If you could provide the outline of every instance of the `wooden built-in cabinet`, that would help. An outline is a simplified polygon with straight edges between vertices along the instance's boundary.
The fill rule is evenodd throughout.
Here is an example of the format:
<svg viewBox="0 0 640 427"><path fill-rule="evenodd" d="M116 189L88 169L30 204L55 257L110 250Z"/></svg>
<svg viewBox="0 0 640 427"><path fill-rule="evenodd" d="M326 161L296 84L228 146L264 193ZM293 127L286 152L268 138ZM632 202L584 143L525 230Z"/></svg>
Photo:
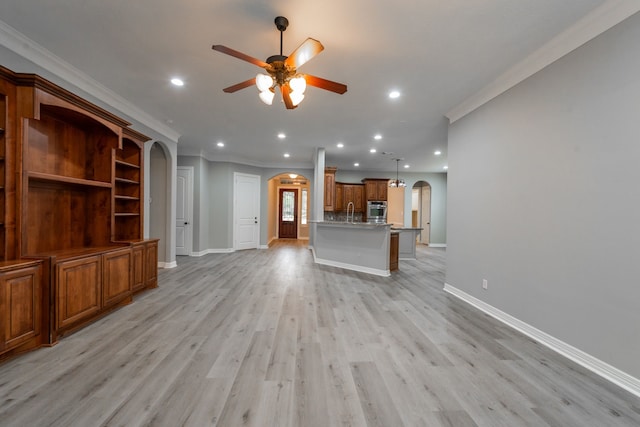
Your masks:
<svg viewBox="0 0 640 427"><path fill-rule="evenodd" d="M0 65L0 360L20 350L55 343L59 337L132 300L133 293L157 286L157 239L143 239L143 214L144 144L149 138L129 128L128 122L35 75L13 73Z"/></svg>

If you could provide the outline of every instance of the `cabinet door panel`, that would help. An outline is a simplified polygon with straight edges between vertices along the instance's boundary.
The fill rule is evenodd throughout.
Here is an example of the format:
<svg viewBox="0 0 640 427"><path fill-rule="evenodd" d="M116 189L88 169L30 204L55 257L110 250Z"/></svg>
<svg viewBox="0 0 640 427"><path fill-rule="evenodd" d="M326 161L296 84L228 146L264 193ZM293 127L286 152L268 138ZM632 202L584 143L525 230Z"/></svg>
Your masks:
<svg viewBox="0 0 640 427"><path fill-rule="evenodd" d="M339 183L335 183L335 211L338 212L342 211L346 209L346 205L345 196L344 194L346 189L346 185Z"/></svg>
<svg viewBox="0 0 640 427"><path fill-rule="evenodd" d="M137 245L132 248L132 268L133 272L132 277L133 282L132 284L132 288L134 292L141 290L145 287L144 266L144 257L145 249L143 245Z"/></svg>
<svg viewBox="0 0 640 427"><path fill-rule="evenodd" d="M355 212L361 213L364 212L365 207L364 198L364 185L354 185L354 198Z"/></svg>
<svg viewBox="0 0 640 427"><path fill-rule="evenodd" d="M387 199L387 195L388 181L378 181L377 184L377 196L379 201L386 201Z"/></svg>
<svg viewBox="0 0 640 427"><path fill-rule="evenodd" d="M40 318L41 314L40 301L40 271L38 266L14 271L3 275L0 280L1 284L0 288L4 290L5 302L3 306L3 315L5 322L4 334L5 338L5 349L9 349L35 337L40 334Z"/></svg>
<svg viewBox="0 0 640 427"><path fill-rule="evenodd" d="M102 286L101 267L101 256L91 256L86 258L58 263L56 267L57 319L57 328L62 328L82 319L90 317L99 311L101 307L101 290Z"/></svg>
<svg viewBox="0 0 640 427"><path fill-rule="evenodd" d="M110 252L103 255L103 306L108 306L116 303L131 295L132 289L131 249L127 248L121 250Z"/></svg>
<svg viewBox="0 0 640 427"><path fill-rule="evenodd" d="M146 248L145 261L145 265L144 269L146 278L146 288L153 288L157 287L158 256L158 245L157 241L147 243Z"/></svg>

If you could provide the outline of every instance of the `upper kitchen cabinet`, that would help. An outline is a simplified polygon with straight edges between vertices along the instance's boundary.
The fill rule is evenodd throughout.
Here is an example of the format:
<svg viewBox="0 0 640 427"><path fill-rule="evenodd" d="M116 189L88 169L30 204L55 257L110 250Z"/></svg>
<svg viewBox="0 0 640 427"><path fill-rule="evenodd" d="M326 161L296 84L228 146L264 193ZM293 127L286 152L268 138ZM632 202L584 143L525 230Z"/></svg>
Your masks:
<svg viewBox="0 0 640 427"><path fill-rule="evenodd" d="M366 201L387 201L387 189L389 180L385 178L366 178L362 180L365 187L365 195Z"/></svg>
<svg viewBox="0 0 640 427"><path fill-rule="evenodd" d="M337 168L335 167L326 167L324 177L324 211L330 212L334 212L336 208L335 179Z"/></svg>
<svg viewBox="0 0 640 427"><path fill-rule="evenodd" d="M346 211L350 203L353 203L354 211L352 212L359 213L364 212L365 202L364 203L365 186L362 184L336 183L336 188L340 185L342 190L339 193L336 189L336 203L340 207L339 211ZM338 199L340 196L341 200Z"/></svg>

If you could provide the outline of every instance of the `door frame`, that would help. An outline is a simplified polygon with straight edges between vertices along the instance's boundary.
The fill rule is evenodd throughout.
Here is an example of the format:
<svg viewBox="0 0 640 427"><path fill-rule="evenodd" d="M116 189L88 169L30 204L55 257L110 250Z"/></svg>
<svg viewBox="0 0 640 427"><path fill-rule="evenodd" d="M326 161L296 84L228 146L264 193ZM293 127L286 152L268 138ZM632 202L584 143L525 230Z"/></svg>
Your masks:
<svg viewBox="0 0 640 427"><path fill-rule="evenodd" d="M185 251L188 253L178 253L177 244L177 239L176 242L176 255L182 255L193 256L193 215L194 206L193 208L194 200L194 175L195 171L193 166L178 166L176 172L176 181L181 170L187 172L187 182L186 187L187 194L185 195L186 201L186 220L188 223L186 228L185 226ZM174 228L177 226L174 222Z"/></svg>
<svg viewBox="0 0 640 427"><path fill-rule="evenodd" d="M257 207L256 218L257 224L255 248L260 249L261 215L260 195L261 189L261 177L262 176L238 172L233 172L233 195L232 218L233 221L232 236L233 251L239 250L237 241L239 222L237 204L238 194L236 182L238 177L249 177L257 181L257 190L254 202Z"/></svg>

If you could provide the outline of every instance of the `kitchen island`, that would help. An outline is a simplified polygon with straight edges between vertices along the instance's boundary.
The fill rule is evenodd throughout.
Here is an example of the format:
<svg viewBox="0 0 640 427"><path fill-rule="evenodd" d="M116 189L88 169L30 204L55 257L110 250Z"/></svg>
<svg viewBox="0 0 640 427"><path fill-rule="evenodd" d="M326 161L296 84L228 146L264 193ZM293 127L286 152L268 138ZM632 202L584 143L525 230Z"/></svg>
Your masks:
<svg viewBox="0 0 640 427"><path fill-rule="evenodd" d="M399 260L416 260L416 241L418 234L424 229L419 227L400 227L392 226L391 230L399 232Z"/></svg>
<svg viewBox="0 0 640 427"><path fill-rule="evenodd" d="M390 252L390 232L391 224L358 222L310 221L311 233L310 248L313 252L314 260L317 263L383 276L390 276L389 256Z"/></svg>

